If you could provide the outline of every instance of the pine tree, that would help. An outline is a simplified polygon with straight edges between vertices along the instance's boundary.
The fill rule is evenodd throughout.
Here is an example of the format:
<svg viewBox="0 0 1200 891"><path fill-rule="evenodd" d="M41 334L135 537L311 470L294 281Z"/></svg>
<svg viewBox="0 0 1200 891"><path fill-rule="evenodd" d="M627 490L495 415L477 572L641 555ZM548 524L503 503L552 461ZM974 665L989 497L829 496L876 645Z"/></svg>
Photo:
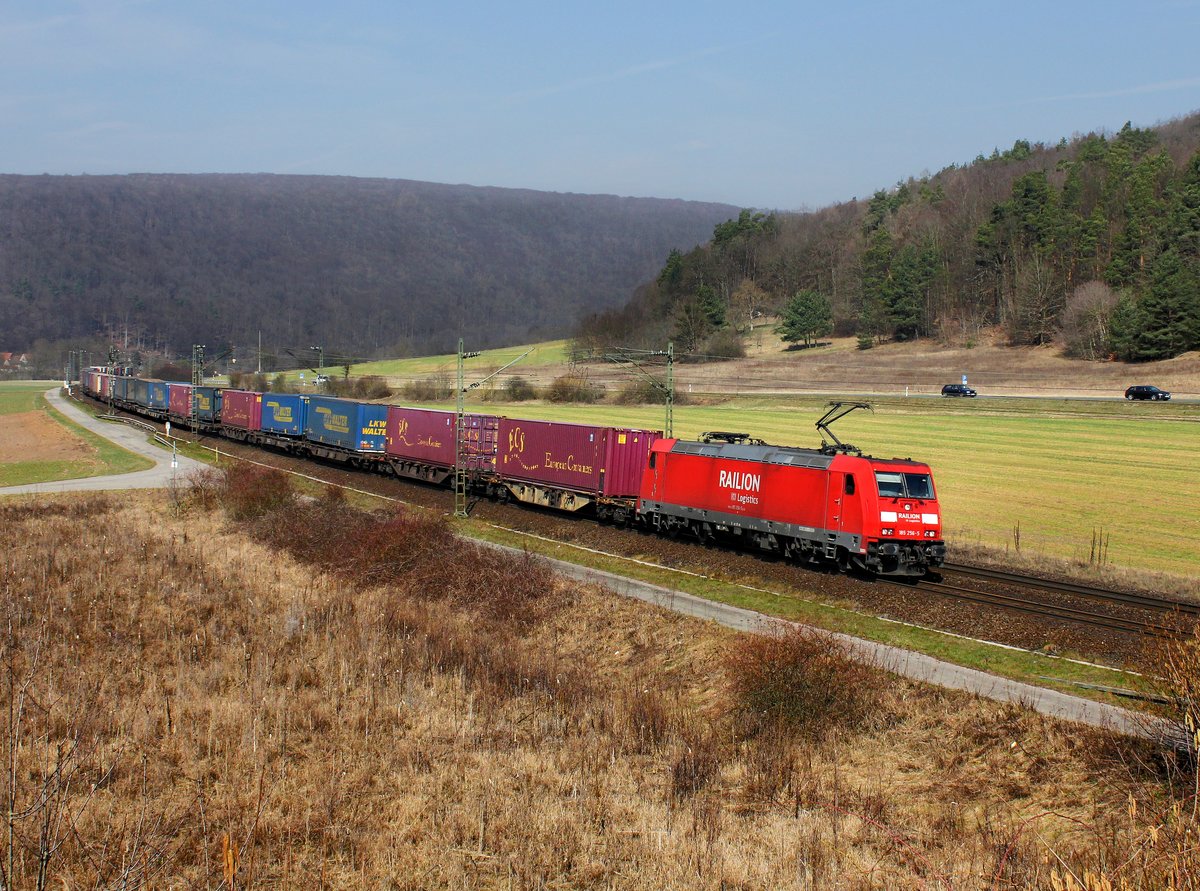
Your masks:
<svg viewBox="0 0 1200 891"><path fill-rule="evenodd" d="M784 309L781 323L776 329L783 341L791 343L803 342L806 347L813 345L816 339L832 332L832 310L829 300L814 290L806 289L795 294Z"/></svg>

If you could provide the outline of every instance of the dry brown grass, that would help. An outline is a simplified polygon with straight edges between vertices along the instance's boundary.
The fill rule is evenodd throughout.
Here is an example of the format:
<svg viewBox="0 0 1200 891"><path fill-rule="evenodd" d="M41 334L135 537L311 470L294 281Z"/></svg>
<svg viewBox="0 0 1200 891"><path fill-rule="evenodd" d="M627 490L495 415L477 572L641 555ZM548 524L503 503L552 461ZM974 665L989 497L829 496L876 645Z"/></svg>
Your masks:
<svg viewBox="0 0 1200 891"><path fill-rule="evenodd" d="M1135 889L1197 885L1176 855L1197 831L1183 790L1172 790L1155 752L992 703L890 680L874 680L869 713L815 738L778 728L749 737L740 732L735 692L722 681L737 635L561 581L529 559L507 561L449 540L441 523L398 514L366 515L330 497L239 523L195 505L182 517L156 495L132 500L11 501L1 507L4 697L24 711L4 710L5 791L15 789L13 885L36 887L38 847L53 848L43 874L52 887L215 887L231 876L237 887L314 888L1029 888L1104 874ZM380 555L366 570L349 557Z"/></svg>

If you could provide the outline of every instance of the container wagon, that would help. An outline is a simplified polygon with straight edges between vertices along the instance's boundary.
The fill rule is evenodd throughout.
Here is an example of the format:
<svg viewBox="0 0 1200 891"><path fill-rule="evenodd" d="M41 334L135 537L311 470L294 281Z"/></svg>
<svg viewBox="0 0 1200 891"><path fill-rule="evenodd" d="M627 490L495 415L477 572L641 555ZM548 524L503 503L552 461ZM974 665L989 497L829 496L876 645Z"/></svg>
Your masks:
<svg viewBox="0 0 1200 891"><path fill-rule="evenodd" d="M308 397L296 394L263 393L261 401L261 429L265 434L300 439L304 435L308 404Z"/></svg>
<svg viewBox="0 0 1200 891"><path fill-rule="evenodd" d="M495 493L503 499L506 494L520 501L572 512L591 508L600 519L623 523L631 519L650 448L661 436L660 431L542 421L501 418L495 473L492 484L502 491Z"/></svg>
<svg viewBox="0 0 1200 891"><path fill-rule="evenodd" d="M253 391L237 390L223 390L220 424L223 434L235 440L244 441L250 439L250 435L260 430L262 408L261 404L262 394Z"/></svg>
<svg viewBox="0 0 1200 891"><path fill-rule="evenodd" d="M388 406L386 433L386 463L391 472L398 476L437 484L444 483L453 472L456 465L456 414L450 411L394 406ZM464 455L466 468L473 473L491 474L495 470L499 417L467 413L464 417Z"/></svg>
<svg viewBox="0 0 1200 891"><path fill-rule="evenodd" d="M316 456L339 461L346 461L357 466L377 465L384 456L386 448L387 405L359 402L332 397L309 396L305 422L305 438L308 442L307 452Z"/></svg>
<svg viewBox="0 0 1200 891"><path fill-rule="evenodd" d="M190 418L192 414L192 398L193 388L191 384L171 383L168 386L168 413L171 418L177 420L185 420Z"/></svg>

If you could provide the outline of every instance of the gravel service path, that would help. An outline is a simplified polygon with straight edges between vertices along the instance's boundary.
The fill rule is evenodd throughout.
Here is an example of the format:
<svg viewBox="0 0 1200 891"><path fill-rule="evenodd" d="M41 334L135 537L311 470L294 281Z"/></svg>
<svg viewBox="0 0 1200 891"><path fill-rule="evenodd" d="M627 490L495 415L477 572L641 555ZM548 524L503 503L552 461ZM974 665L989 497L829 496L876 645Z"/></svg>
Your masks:
<svg viewBox="0 0 1200 891"><path fill-rule="evenodd" d="M182 480L191 472L206 465L181 455L177 459L178 466L173 469L170 455L163 449L150 444L144 431L118 423L100 421L79 408L61 394L61 388L56 387L46 392L45 396L51 406L72 421L130 451L153 460L156 467L141 471L0 488L0 495L42 494L72 491L93 491L138 488L165 488L171 485L173 479Z"/></svg>

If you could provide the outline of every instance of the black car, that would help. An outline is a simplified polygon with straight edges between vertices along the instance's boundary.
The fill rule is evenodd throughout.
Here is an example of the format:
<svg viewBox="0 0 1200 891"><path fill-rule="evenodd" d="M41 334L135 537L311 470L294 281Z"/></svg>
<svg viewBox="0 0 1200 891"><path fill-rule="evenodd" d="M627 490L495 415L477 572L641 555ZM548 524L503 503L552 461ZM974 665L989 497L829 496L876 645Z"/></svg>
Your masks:
<svg viewBox="0 0 1200 891"><path fill-rule="evenodd" d="M1127 400L1145 400L1170 401L1171 395L1169 392L1162 390L1155 386L1147 385L1136 385L1130 387L1126 390L1124 395Z"/></svg>
<svg viewBox="0 0 1200 891"><path fill-rule="evenodd" d="M945 384L940 392L943 397L976 397L978 392L964 384Z"/></svg>

